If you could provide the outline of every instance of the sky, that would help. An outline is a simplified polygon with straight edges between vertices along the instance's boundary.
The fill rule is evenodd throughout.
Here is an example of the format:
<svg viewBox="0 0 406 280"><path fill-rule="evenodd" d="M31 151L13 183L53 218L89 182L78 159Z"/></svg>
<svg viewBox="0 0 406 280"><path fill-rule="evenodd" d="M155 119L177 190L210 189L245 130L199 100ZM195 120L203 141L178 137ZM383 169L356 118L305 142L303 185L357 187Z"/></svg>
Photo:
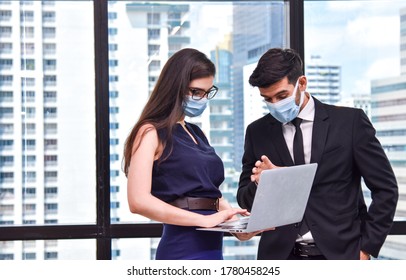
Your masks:
<svg viewBox="0 0 406 280"><path fill-rule="evenodd" d="M323 63L342 66L342 90L343 96L349 96L353 94L361 94L370 93L370 80L391 77L400 76L400 8L406 8L406 1L389 1L305 1L305 57L307 61L311 55L319 55Z"/></svg>
<svg viewBox="0 0 406 280"><path fill-rule="evenodd" d="M311 56L320 56L320 63L341 66L342 82L342 93L344 97L356 94L370 94L371 80L392 77L400 75L400 8L406 8L406 0L389 0L352 1L347 0L343 1L304 1L305 19L305 61L309 64ZM197 36L192 36L191 46L207 53L218 43L222 41L225 34L232 32L232 2L219 2L205 3L193 2L193 12L189 14L188 20L199 23L198 34Z"/></svg>

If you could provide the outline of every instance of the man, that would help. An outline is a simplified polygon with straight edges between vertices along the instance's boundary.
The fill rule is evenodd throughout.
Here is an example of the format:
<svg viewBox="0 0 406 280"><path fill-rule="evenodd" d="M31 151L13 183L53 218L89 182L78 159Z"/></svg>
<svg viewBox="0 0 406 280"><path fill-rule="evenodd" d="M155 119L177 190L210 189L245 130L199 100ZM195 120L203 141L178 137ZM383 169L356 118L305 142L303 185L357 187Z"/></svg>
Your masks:
<svg viewBox="0 0 406 280"><path fill-rule="evenodd" d="M243 208L251 209L261 170L298 164L318 163L318 167L302 223L287 225L262 233L258 251L258 259L369 259L370 255L377 257L392 225L398 198L397 182L390 164L379 142L375 136L375 130L363 111L359 109L340 107L324 104L306 92L307 79L303 74L303 64L301 58L294 50L273 48L267 51L260 59L249 80L251 85L257 87L271 113L249 124L246 131L242 170L237 197L239 205ZM372 202L368 210L365 205L361 188L361 177L371 192Z"/></svg>

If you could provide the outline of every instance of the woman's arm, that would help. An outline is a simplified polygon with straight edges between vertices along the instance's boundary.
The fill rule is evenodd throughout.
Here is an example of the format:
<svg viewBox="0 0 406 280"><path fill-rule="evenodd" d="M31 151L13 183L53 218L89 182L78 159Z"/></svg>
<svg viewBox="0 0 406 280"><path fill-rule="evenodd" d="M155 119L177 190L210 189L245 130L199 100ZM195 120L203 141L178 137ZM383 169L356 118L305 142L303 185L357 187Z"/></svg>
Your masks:
<svg viewBox="0 0 406 280"><path fill-rule="evenodd" d="M134 142L134 147L139 147L133 154L131 160L128 173L127 192L127 197L131 213L137 213L153 220L165 223L186 226L212 227L231 218L238 213L245 213L247 210L237 209L226 209L209 216L202 215L181 209L164 202L151 194L152 171L154 160L158 159L160 150L157 132L155 128L151 125L144 125L138 133Z"/></svg>

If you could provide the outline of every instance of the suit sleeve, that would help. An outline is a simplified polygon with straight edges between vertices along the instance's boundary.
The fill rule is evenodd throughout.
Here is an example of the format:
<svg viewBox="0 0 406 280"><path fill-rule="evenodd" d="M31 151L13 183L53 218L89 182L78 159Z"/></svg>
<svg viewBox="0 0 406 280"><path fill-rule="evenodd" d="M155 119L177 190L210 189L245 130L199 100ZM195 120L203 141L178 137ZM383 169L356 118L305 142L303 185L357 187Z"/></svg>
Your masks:
<svg viewBox="0 0 406 280"><path fill-rule="evenodd" d="M251 126L248 126L245 134L244 153L242 159L242 171L239 182L239 187L237 193L237 201L240 207L246 209L251 210L257 187L255 183L251 181L250 177L252 173L252 168L254 167L255 163L258 159L254 154L253 147L254 143L253 140L253 136L251 130Z"/></svg>
<svg viewBox="0 0 406 280"><path fill-rule="evenodd" d="M367 213L363 213L361 245L361 249L375 257L377 257L382 246L392 226L398 199L398 188L395 176L389 161L380 143L375 135L375 130L370 122L368 118L362 110L357 110L358 114L354 123L354 159L360 171L366 185L370 191L372 200Z"/></svg>

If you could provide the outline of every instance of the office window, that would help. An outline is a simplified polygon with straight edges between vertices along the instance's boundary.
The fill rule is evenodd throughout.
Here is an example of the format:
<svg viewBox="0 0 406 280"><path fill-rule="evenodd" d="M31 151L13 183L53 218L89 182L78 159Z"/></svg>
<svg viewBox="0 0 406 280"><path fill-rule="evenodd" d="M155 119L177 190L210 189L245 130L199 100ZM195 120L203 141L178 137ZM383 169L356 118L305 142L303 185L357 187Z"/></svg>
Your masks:
<svg viewBox="0 0 406 280"><path fill-rule="evenodd" d="M44 86L56 86L57 84L56 85L57 80L57 76L55 75L45 75L44 78Z"/></svg>
<svg viewBox="0 0 406 280"><path fill-rule="evenodd" d="M147 24L150 25L159 25L161 21L160 20L160 14L158 13L147 13Z"/></svg>
<svg viewBox="0 0 406 280"><path fill-rule="evenodd" d="M118 29L116 28L109 28L108 30L108 34L112 36L119 34L118 33Z"/></svg>
<svg viewBox="0 0 406 280"><path fill-rule="evenodd" d="M21 96L22 94L22 102L34 102L35 100L35 91L29 90L27 91L22 91Z"/></svg>
<svg viewBox="0 0 406 280"><path fill-rule="evenodd" d="M22 158L22 166L25 167L31 167L35 166L36 160L36 156L34 155L23 155Z"/></svg>
<svg viewBox="0 0 406 280"><path fill-rule="evenodd" d="M34 27L30 26L23 26L21 27L20 28L20 35L21 39L34 38L35 34L35 30Z"/></svg>
<svg viewBox="0 0 406 280"><path fill-rule="evenodd" d="M107 45L109 46L108 47L109 51L117 51L118 49L118 44L111 43Z"/></svg>
<svg viewBox="0 0 406 280"><path fill-rule="evenodd" d="M34 21L34 13L33 11L25 10L24 11L20 11L20 17L21 23L32 22Z"/></svg>
<svg viewBox="0 0 406 280"><path fill-rule="evenodd" d="M13 118L14 114L14 109L11 107L0 107L0 118Z"/></svg>
<svg viewBox="0 0 406 280"><path fill-rule="evenodd" d="M113 91L109 91L109 96L111 99L114 98L118 98L119 94L119 92L117 91L111 90Z"/></svg>
<svg viewBox="0 0 406 280"><path fill-rule="evenodd" d="M13 134L14 132L14 124L8 123L0 123L0 134Z"/></svg>
<svg viewBox="0 0 406 280"><path fill-rule="evenodd" d="M21 86L24 87L31 87L35 86L35 78L26 77L22 77L21 80Z"/></svg>
<svg viewBox="0 0 406 280"><path fill-rule="evenodd" d="M55 12L53 11L44 11L42 14L42 18L43 22L55 22L56 16Z"/></svg>
<svg viewBox="0 0 406 280"><path fill-rule="evenodd" d="M42 33L43 37L44 38L48 39L51 38L55 38L56 36L56 28L54 27L43 27L42 29L43 35Z"/></svg>
<svg viewBox="0 0 406 280"><path fill-rule="evenodd" d="M23 134L35 134L36 132L36 124L34 123L23 123L22 126L22 130Z"/></svg>
<svg viewBox="0 0 406 280"><path fill-rule="evenodd" d="M362 1L304 1L305 34L306 74L312 73L309 83L309 92L315 97L324 102L363 109L370 119L376 130L376 135L381 142L394 170L401 194L406 188L405 180L406 176L406 139L404 135L406 115L406 102L404 102L406 93L406 64L401 60L406 56L406 52L401 50L401 45L406 37L404 33L406 21L406 6L398 1L382 1L368 1L367 5ZM390 237L380 252L380 258L387 259L405 258L404 249L406 245L404 238ZM399 199L395 220L404 220L406 216L405 197L401 195ZM370 200L369 190L363 185L365 196L368 204ZM385 23L386 29L382 28Z"/></svg>
<svg viewBox="0 0 406 280"><path fill-rule="evenodd" d="M0 21L8 21L10 20L12 15L12 11L10 10L0 10Z"/></svg>
<svg viewBox="0 0 406 280"><path fill-rule="evenodd" d="M57 150L58 148L58 143L57 139L45 139L44 142L44 149L47 150Z"/></svg>
<svg viewBox="0 0 406 280"><path fill-rule="evenodd" d="M112 114L118 114L119 112L119 107L110 107L109 112Z"/></svg>
<svg viewBox="0 0 406 280"><path fill-rule="evenodd" d="M7 38L11 37L12 31L12 27L8 26L0 26L0 38Z"/></svg>
<svg viewBox="0 0 406 280"><path fill-rule="evenodd" d="M35 150L36 146L36 140L34 139L23 139L22 142L22 146L23 150Z"/></svg>
<svg viewBox="0 0 406 280"><path fill-rule="evenodd" d="M56 52L56 44L54 43L44 43L43 46L43 51L44 55L55 54Z"/></svg>
<svg viewBox="0 0 406 280"><path fill-rule="evenodd" d="M23 177L23 182L35 182L36 180L36 172L34 171L27 171L22 173Z"/></svg>
<svg viewBox="0 0 406 280"><path fill-rule="evenodd" d="M148 39L151 40L155 40L160 39L160 29L148 29Z"/></svg>
<svg viewBox="0 0 406 280"><path fill-rule="evenodd" d="M118 82L119 78L117 75L110 75L109 78L109 82Z"/></svg>
<svg viewBox="0 0 406 280"><path fill-rule="evenodd" d="M24 204L23 207L23 214L26 215L31 215L35 214L36 210L36 204Z"/></svg>
<svg viewBox="0 0 406 280"><path fill-rule="evenodd" d="M56 187L45 187L45 198L53 198L57 197L58 193L58 188Z"/></svg>
<svg viewBox="0 0 406 280"><path fill-rule="evenodd" d="M114 59L115 60L109 60L109 65L110 67L114 67L118 66L118 60Z"/></svg>
<svg viewBox="0 0 406 280"><path fill-rule="evenodd" d="M45 155L44 158L44 162L45 166L56 166L58 161L58 156L56 155Z"/></svg>
<svg viewBox="0 0 406 280"><path fill-rule="evenodd" d="M0 54L6 54L11 53L13 46L12 48L12 43L2 42L0 42ZM1 32L1 28L0 31ZM0 34L1 37L1 33Z"/></svg>
<svg viewBox="0 0 406 280"><path fill-rule="evenodd" d="M0 59L0 70L9 69L11 69L13 65L13 60L11 59Z"/></svg>
<svg viewBox="0 0 406 280"><path fill-rule="evenodd" d="M13 81L13 76L11 75L0 75L0 85L3 86L11 86Z"/></svg>
<svg viewBox="0 0 406 280"><path fill-rule="evenodd" d="M30 253L24 253L22 257L23 260L36 260L36 253L32 253L34 252Z"/></svg>
<svg viewBox="0 0 406 280"><path fill-rule="evenodd" d="M14 142L14 140L8 139L0 139L0 150L8 150L12 149Z"/></svg>
<svg viewBox="0 0 406 280"><path fill-rule="evenodd" d="M47 135L52 134L56 134L58 130L57 129L57 124L55 123L45 123L44 126L45 134Z"/></svg>
<svg viewBox="0 0 406 280"><path fill-rule="evenodd" d="M108 15L108 19L111 20L117 19L117 12L109 12Z"/></svg>
<svg viewBox="0 0 406 280"><path fill-rule="evenodd" d="M57 62L55 59L45 59L44 58L43 63L44 70L56 70L56 66Z"/></svg>
<svg viewBox="0 0 406 280"><path fill-rule="evenodd" d="M52 119L57 117L57 114L58 108L54 107L44 107L44 118L50 118Z"/></svg>
<svg viewBox="0 0 406 280"><path fill-rule="evenodd" d="M9 166L13 166L14 162L14 156L10 156L4 155L6 156L1 155L0 158L0 167Z"/></svg>
<svg viewBox="0 0 406 280"><path fill-rule="evenodd" d="M44 94L44 102L48 103L51 102L56 102L57 100L57 92L55 91L44 91L43 96Z"/></svg>
<svg viewBox="0 0 406 280"><path fill-rule="evenodd" d="M21 43L21 55L30 54L34 54L35 52L35 44L33 43Z"/></svg>
<svg viewBox="0 0 406 280"><path fill-rule="evenodd" d="M33 59L27 59L23 58L25 59L21 59L21 70L35 70L35 60Z"/></svg>
<svg viewBox="0 0 406 280"><path fill-rule="evenodd" d="M22 112L26 112L25 113L26 118L30 119L35 118L36 112L36 108L32 107L23 107L22 110Z"/></svg>

